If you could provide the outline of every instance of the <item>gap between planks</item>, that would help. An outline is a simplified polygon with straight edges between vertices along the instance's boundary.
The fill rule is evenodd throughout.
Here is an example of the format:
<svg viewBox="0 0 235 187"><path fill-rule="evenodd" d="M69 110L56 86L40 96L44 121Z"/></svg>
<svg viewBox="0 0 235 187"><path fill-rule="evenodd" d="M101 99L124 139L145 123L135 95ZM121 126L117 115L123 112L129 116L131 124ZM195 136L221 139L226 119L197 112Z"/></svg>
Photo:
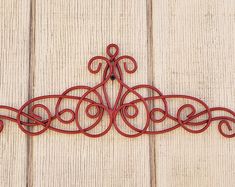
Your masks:
<svg viewBox="0 0 235 187"><path fill-rule="evenodd" d="M29 67L28 90L28 100L33 98L34 96L34 84L35 80L34 76L35 68L35 34L36 14L36 0L30 0L30 10L29 29ZM27 162L26 160L27 165L26 186L29 187L33 186L33 141L32 137L28 136L27 137L27 157L26 155Z"/></svg>
<svg viewBox="0 0 235 187"><path fill-rule="evenodd" d="M153 71L153 33L152 24L153 26L152 17L152 0L146 0L146 7L147 31L147 81L149 85L153 85L154 72ZM149 145L150 171L150 186L152 187L156 187L156 162L155 141L155 137L151 135L149 135ZM148 96L152 96L153 94L153 92L152 91L148 91ZM153 102L151 107L155 107L154 106ZM151 127L154 128L154 127L155 126Z"/></svg>

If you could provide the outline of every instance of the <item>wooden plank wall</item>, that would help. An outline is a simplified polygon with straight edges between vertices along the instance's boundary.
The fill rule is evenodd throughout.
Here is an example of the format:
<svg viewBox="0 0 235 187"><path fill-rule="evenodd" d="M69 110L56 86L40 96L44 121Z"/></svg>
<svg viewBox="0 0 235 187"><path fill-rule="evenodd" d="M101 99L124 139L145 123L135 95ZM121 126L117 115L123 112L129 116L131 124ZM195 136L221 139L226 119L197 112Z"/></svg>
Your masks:
<svg viewBox="0 0 235 187"><path fill-rule="evenodd" d="M29 71L29 32L30 8L28 0L17 1L17 0L8 0L6 1L0 1L0 91L0 95L1 105L8 105L14 107L18 107L28 99ZM0 141L0 186L26 186L27 170L27 157L28 153L27 144L27 137L19 132L17 125L8 121L4 121L5 126L1 134ZM5 114L11 116L16 116L16 114L1 109L1 114Z"/></svg>
<svg viewBox="0 0 235 187"><path fill-rule="evenodd" d="M235 41L235 1L229 1L223 2L218 0L212 1L189 1L185 0L179 1L160 1L153 1L153 53L154 85L158 86L165 94L171 94L175 93L195 96L205 101L210 107L223 106L235 110L235 88L234 83L235 73ZM234 139L226 139L219 134L217 128L218 122L214 122L212 126L205 132L199 135L192 135L180 129L166 135L156 137L155 141L157 186L230 186L235 185L234 170L235 163L233 159L235 152L233 148L235 144Z"/></svg>
<svg viewBox="0 0 235 187"><path fill-rule="evenodd" d="M235 110L235 88L234 84L235 74L235 1L203 0L168 0L164 1L158 0L123 0L119 1L111 0L88 0L84 1L70 0L1 0L0 5L0 104L12 106L18 108L29 99L41 95L62 93L66 88L77 85L87 85L92 86L99 82L101 75L92 75L88 73L87 62L94 55L105 55L105 47L110 43L117 43L120 48L120 53L131 55L138 61L138 71L134 74L125 78L129 86L144 83L152 84L167 94L186 94L195 96L207 102L210 107L223 106ZM216 123L201 135L192 135L181 129L163 135L153 136L145 135L135 139L128 139L121 136L113 128L106 136L96 139L91 139L82 135L66 135L49 131L37 137L30 138L24 135L13 122L4 121L5 127L0 136L0 186L158 186L162 187L175 186L233 186L235 182L234 139L225 139L218 132ZM110 82L108 90L111 99L116 96L117 84ZM137 120L138 124L144 122L144 113L142 118ZM6 114L15 116L14 112Z"/></svg>

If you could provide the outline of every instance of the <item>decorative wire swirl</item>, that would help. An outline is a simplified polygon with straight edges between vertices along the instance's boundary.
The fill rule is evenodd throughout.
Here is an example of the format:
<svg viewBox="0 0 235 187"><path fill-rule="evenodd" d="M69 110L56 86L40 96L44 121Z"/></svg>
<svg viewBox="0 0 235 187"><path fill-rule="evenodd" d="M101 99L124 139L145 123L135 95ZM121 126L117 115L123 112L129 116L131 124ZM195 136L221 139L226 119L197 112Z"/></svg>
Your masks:
<svg viewBox="0 0 235 187"><path fill-rule="evenodd" d="M100 83L93 87L85 86L75 86L68 89L60 95L47 95L33 98L28 101L18 109L7 106L0 106L0 109L10 111L16 114L16 118L6 115L0 115L0 133L3 129L4 125L3 120L9 120L17 123L19 127L25 134L33 136L42 134L49 129L50 130L66 134L77 134L81 133L90 137L99 137L108 133L112 126L123 136L133 138L145 134L162 134L176 129L181 127L191 133L203 133L214 121L218 121L218 129L221 135L228 138L234 137L235 133L233 125L235 124L235 112L229 109L221 107L210 108L201 100L192 96L182 95L163 95L160 90L150 85L139 85L131 87L124 83L123 76L123 72L131 74L137 71L137 64L134 58L126 55L118 57L119 51L119 47L114 44L109 44L106 49L108 57L100 56L96 56L90 59L88 63L88 70L93 74L102 73L102 79ZM109 80L118 82L119 87L117 97L112 106L107 89L107 84ZM186 103L178 107L174 115L170 113L169 101L183 99ZM64 100L69 100L77 103L74 109L67 108L62 109L61 104ZM66 129L53 126L52 122L58 120L61 125L69 125L75 123L76 129ZM51 110L46 105L39 103L43 100L56 100L55 108ZM167 120L171 120L171 125L159 129L155 128ZM141 117L142 128L135 124L139 115L143 115L139 112L145 113L143 119ZM81 122L81 115L91 120L90 124L84 127L83 123L87 123L87 121ZM139 91L144 89L153 95L145 97ZM79 96L71 95L75 91L84 91ZM108 121L104 128L104 115L108 115ZM100 132L93 132L96 127L102 127ZM161 107L149 103L161 102ZM217 112L222 112L226 114L217 116L214 114ZM132 101L127 101L128 95L132 95ZM71 118L65 119L61 116L65 114ZM199 106L204 109L199 112L196 106ZM92 93L96 100L90 98ZM190 103L189 101L196 103L196 105ZM127 128L129 130L123 130L123 127ZM141 103L142 108L138 107ZM83 115L79 114L83 111Z"/></svg>

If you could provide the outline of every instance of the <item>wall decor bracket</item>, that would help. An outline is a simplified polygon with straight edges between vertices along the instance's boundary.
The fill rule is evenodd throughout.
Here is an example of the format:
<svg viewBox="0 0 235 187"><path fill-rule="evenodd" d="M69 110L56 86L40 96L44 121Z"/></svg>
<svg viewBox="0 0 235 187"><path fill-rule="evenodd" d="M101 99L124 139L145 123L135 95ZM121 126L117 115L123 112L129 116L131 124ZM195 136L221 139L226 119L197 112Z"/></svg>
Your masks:
<svg viewBox="0 0 235 187"><path fill-rule="evenodd" d="M211 108L200 99L192 96L184 95L165 95L158 89L151 85L143 84L130 87L124 80L124 74L132 74L137 71L137 63L133 57L125 55L119 57L119 47L115 44L109 44L106 49L107 56L96 56L90 59L88 63L88 69L90 73L95 74L102 79L99 83L93 87L87 86L75 86L65 90L62 94L56 95L47 95L33 98L29 100L18 109L7 106L0 105L0 130L2 131L4 126L8 120L17 123L19 128L28 135L39 135L48 130L66 134L83 134L90 137L99 137L104 135L109 132L113 126L118 133L126 137L133 138L145 134L151 134L153 135L166 133L175 129L182 128L190 133L201 133L207 130L213 124L217 125L219 133L225 137L230 138L235 137L235 112L227 108L219 107ZM109 93L108 85L115 83L117 94L114 96ZM172 101L181 101L179 106L169 107ZM4 116L2 111L5 111Z"/></svg>

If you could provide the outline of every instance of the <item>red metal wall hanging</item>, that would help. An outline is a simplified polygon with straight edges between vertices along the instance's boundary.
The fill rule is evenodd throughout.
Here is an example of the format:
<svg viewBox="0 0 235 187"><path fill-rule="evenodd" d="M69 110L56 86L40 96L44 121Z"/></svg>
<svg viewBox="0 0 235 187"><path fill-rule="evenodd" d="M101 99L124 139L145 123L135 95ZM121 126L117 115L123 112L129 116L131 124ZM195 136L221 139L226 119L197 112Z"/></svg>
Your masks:
<svg viewBox="0 0 235 187"><path fill-rule="evenodd" d="M77 134L81 133L90 137L99 137L108 133L112 126L122 135L130 138L139 136L143 134L162 134L174 130L178 128L182 128L191 133L202 133L217 120L218 130L222 136L229 138L235 137L235 133L232 127L235 123L235 112L229 109L221 107L210 108L201 100L192 96L182 95L165 95L159 90L153 86L144 84L131 87L126 84L124 80L124 73L129 74L136 72L137 68L137 64L134 58L126 55L122 56L118 56L119 52L118 46L114 44L109 44L106 49L107 57L103 56L96 56L90 59L88 63L88 69L90 73L102 75L102 81L93 87L85 86L75 86L68 89L59 95L47 95L33 98L28 101L18 109L7 106L0 106L0 109L15 113L15 117L8 115L0 115L0 129L3 130L3 120L9 120L15 122L23 132L29 135L38 135L44 133L47 129L67 134ZM109 94L107 88L108 84L113 83L115 80L118 94L113 98ZM173 114L169 105L170 100L182 100L186 102L177 107ZM76 104L74 108L70 107L62 108L62 103L68 100ZM43 103L49 100L55 103L52 108ZM75 95L75 91L81 91L80 95ZM65 119L64 114L71 117ZM110 101L116 99L112 105ZM71 129L69 125L76 125ZM147 93L152 94L146 97ZM200 111L196 108L200 106ZM166 125L168 120L170 125ZM127 98L133 98L128 101ZM139 90L145 90L145 95L144 92ZM141 116L141 120L137 120Z"/></svg>

